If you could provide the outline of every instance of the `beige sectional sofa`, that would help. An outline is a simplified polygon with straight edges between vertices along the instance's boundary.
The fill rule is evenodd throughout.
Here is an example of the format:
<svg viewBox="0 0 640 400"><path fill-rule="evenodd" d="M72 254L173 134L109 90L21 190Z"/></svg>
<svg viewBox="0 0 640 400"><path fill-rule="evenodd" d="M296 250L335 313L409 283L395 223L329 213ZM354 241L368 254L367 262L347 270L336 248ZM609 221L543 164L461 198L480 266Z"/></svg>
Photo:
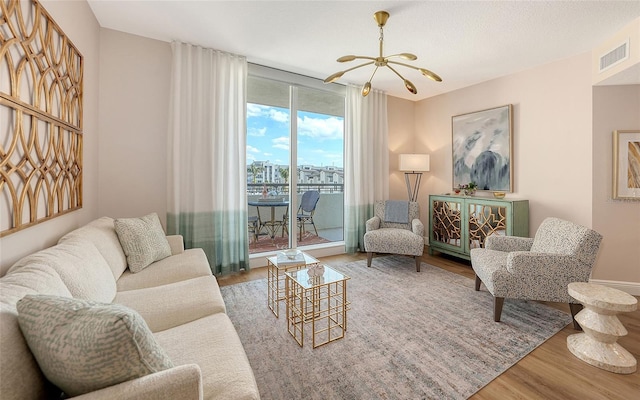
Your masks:
<svg viewBox="0 0 640 400"><path fill-rule="evenodd" d="M77 396L83 399L259 399L259 394L252 370L238 336L225 311L225 305L215 277L211 273L205 254L201 249L184 250L181 236L167 236L172 255L153 263L139 272L133 273L127 266L127 259L114 228L114 219L103 217L65 235L57 245L30 255L15 263L0 280L0 396L3 400L55 398L60 390L47 380L28 344L19 323L16 303L26 295L52 295L57 297L81 299L92 302L121 304L136 311L143 318L157 343L170 359L173 367ZM91 365L92 372L98 367Z"/></svg>

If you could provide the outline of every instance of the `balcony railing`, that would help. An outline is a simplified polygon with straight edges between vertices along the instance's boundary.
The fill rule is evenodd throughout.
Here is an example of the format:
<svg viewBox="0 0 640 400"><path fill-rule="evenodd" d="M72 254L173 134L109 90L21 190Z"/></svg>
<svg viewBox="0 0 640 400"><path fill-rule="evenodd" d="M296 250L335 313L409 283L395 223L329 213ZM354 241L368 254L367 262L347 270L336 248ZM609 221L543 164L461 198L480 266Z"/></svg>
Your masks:
<svg viewBox="0 0 640 400"><path fill-rule="evenodd" d="M247 193L250 195L258 195L262 193L264 187L266 187L268 193L274 193L277 195L289 195L289 183L247 183ZM310 190L318 190L321 194L326 193L342 193L344 185L341 183L297 183L297 193L300 194Z"/></svg>

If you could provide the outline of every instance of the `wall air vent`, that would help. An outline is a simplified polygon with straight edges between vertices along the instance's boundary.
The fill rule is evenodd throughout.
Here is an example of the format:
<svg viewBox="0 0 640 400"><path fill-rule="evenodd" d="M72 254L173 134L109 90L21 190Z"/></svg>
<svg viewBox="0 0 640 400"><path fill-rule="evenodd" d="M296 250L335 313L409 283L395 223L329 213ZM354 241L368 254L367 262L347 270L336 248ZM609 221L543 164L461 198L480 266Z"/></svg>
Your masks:
<svg viewBox="0 0 640 400"><path fill-rule="evenodd" d="M599 68L599 72L602 72L620 63L629 58L629 38L626 41L600 57Z"/></svg>

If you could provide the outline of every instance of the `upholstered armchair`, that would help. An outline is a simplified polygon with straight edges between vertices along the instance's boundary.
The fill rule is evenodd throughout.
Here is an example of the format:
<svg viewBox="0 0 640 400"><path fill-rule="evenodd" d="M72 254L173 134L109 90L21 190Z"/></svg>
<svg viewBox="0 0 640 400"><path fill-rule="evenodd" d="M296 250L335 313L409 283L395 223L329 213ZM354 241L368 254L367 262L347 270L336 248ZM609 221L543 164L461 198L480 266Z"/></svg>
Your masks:
<svg viewBox="0 0 640 400"><path fill-rule="evenodd" d="M366 222L366 232L364 236L364 246L367 253L367 266L370 267L374 253L398 254L410 256L414 257L416 265L416 271L420 272L420 256L422 256L424 249L424 225L419 219L419 206L417 202L409 202L406 223L392 222L394 219L385 218L385 210L388 202L383 201L377 201L374 206L374 216Z"/></svg>
<svg viewBox="0 0 640 400"><path fill-rule="evenodd" d="M582 308L568 293L567 285L572 282L587 282L596 259L602 237L599 233L574 223L556 218L547 218L542 223L533 238L509 237L494 235L487 237L484 248L472 249L470 253L472 267L476 275L475 290L479 290L482 282L494 297L494 321L500 321L503 303L505 298L569 303L573 317ZM574 318L574 327L578 327Z"/></svg>

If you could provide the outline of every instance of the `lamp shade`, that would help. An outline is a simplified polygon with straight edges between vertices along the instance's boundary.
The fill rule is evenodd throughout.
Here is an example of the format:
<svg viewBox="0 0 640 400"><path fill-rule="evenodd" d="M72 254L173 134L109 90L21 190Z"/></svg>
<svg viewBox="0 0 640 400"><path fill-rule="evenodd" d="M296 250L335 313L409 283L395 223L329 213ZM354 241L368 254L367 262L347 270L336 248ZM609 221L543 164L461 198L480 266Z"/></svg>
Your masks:
<svg viewBox="0 0 640 400"><path fill-rule="evenodd" d="M427 154L399 154L399 171L430 171L430 156Z"/></svg>

